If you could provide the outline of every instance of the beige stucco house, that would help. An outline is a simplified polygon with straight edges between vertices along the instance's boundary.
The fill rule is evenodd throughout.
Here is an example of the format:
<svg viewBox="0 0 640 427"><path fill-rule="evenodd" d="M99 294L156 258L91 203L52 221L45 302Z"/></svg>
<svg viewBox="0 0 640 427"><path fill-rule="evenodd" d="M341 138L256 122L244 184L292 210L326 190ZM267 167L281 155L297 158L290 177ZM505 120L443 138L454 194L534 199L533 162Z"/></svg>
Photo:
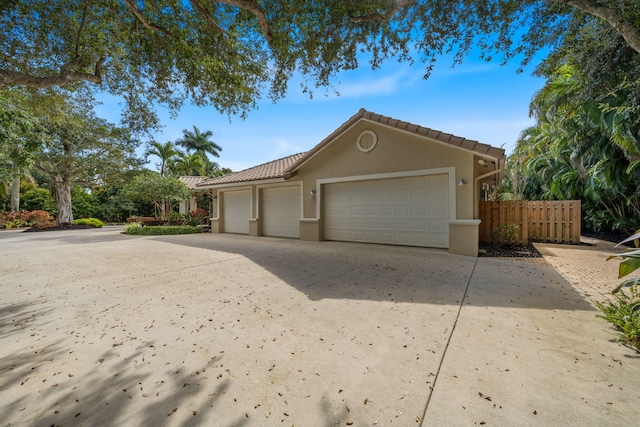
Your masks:
<svg viewBox="0 0 640 427"><path fill-rule="evenodd" d="M287 237L313 241L332 240L444 248L455 254L478 256L478 202L500 181L505 159L504 150L495 147L377 114L362 109L308 152L293 155L238 172L198 183L195 190L209 192L213 197L212 232L240 233L255 236Z"/></svg>
<svg viewBox="0 0 640 427"><path fill-rule="evenodd" d="M207 179L206 177L198 176L180 176L179 180L185 184L189 189L194 191L194 193L189 199L181 201L179 204L179 213L183 215L196 210L197 208L197 195L204 193L195 187Z"/></svg>

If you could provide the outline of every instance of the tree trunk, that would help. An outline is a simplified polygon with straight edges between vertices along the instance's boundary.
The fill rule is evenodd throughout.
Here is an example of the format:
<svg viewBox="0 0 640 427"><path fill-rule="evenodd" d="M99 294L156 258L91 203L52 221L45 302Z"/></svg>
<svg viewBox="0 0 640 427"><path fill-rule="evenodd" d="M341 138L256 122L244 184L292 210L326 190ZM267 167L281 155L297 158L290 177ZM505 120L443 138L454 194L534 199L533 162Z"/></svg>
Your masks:
<svg viewBox="0 0 640 427"><path fill-rule="evenodd" d="M64 175L66 176L56 176L53 181L55 196L58 208L57 224L73 223L70 176Z"/></svg>
<svg viewBox="0 0 640 427"><path fill-rule="evenodd" d="M11 181L10 192L10 197L11 211L19 211L20 199L20 169L14 165L13 170L13 180Z"/></svg>
<svg viewBox="0 0 640 427"><path fill-rule="evenodd" d="M635 26L633 21L623 16L619 11L612 7L601 4L597 1L593 0L563 0L568 4L589 14L595 16L604 20L612 26L625 40L631 48L640 54L640 31ZM561 0L553 0L558 2Z"/></svg>

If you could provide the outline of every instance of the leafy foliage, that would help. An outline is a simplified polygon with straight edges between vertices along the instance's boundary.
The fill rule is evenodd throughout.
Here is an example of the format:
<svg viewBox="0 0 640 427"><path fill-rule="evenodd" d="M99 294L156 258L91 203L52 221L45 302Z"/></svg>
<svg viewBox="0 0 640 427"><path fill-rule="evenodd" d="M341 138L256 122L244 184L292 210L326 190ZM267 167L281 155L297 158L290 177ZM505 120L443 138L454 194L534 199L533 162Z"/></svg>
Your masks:
<svg viewBox="0 0 640 427"><path fill-rule="evenodd" d="M50 191L46 189L42 188L35 188L37 189L28 190L21 194L21 202L24 209L29 210L42 210L50 212L55 212L55 203L51 196Z"/></svg>
<svg viewBox="0 0 640 427"><path fill-rule="evenodd" d="M391 57L402 61L423 60L426 64L425 76L430 74L438 55L454 51L456 64L478 45L485 59L497 58L502 62L516 58L526 65L542 47L555 47L597 22L593 16L603 19L627 45L640 53L640 34L637 29L640 7L637 3L612 0L525 1L493 0L484 2L440 0L335 0L330 2L277 0L252 1L240 0L201 1L161 0L154 1L106 0L101 2L34 0L28 2L4 2L0 11L0 87L17 84L38 87L66 86L91 92L103 90L126 99L125 122L135 130L146 129L159 125L153 106L165 104L174 112L188 99L197 106L211 105L222 113L245 115L265 93L274 101L285 95L289 81L296 70L305 78L301 85L304 92L331 85L331 80L339 71L359 68L359 52L370 52L370 65L375 68Z"/></svg>
<svg viewBox="0 0 640 427"><path fill-rule="evenodd" d="M124 225L123 234L137 235L141 232L139 230L143 227L141 223L139 222L131 222Z"/></svg>
<svg viewBox="0 0 640 427"><path fill-rule="evenodd" d="M0 213L0 229L5 228L9 229L13 228L17 228L29 225L41 227L52 222L53 218L47 212L40 210L29 212L27 209L22 211L7 211Z"/></svg>
<svg viewBox="0 0 640 427"><path fill-rule="evenodd" d="M152 171L148 171L136 176L130 183L126 185L123 191L126 196L132 200L153 203L160 211L166 202L175 203L190 197L191 191L188 187L177 178L162 176L158 173Z"/></svg>
<svg viewBox="0 0 640 427"><path fill-rule="evenodd" d="M43 210L35 210L30 213L29 222L32 226L41 227L53 223L53 217L47 212Z"/></svg>
<svg viewBox="0 0 640 427"><path fill-rule="evenodd" d="M516 224L501 224L492 231L492 240L493 244L500 246L512 246L516 243L518 235L519 226Z"/></svg>
<svg viewBox="0 0 640 427"><path fill-rule="evenodd" d="M205 224L206 220L209 215L209 211L205 209L201 208L197 208L197 209L184 215L185 219L187 220L187 224L193 226L201 225Z"/></svg>
<svg viewBox="0 0 640 427"><path fill-rule="evenodd" d="M596 301L596 306L601 310L603 314L597 316L606 320L614 326L619 331L618 339L636 350L640 352L640 293L637 286L633 285L626 294L622 289L614 295L614 300L602 303Z"/></svg>
<svg viewBox="0 0 640 427"><path fill-rule="evenodd" d="M127 129L117 127L95 116L88 106L78 99L49 93L34 95L29 103L30 108L41 113L41 122L45 129L46 141L44 148L36 153L34 167L49 177L51 188L58 206L58 222L73 222L72 205L72 186L77 185L88 187L98 184L122 185L127 178L130 171L140 168L140 161L135 154L135 149L140 143L131 136ZM94 216L97 212L86 212L86 216Z"/></svg>
<svg viewBox="0 0 640 427"><path fill-rule="evenodd" d="M619 278L623 278L637 269L640 268L640 245L640 229L636 233L619 243L616 247L629 242L634 242L635 249L628 249L621 253L621 254L609 256L607 260L622 258L619 267ZM640 278L626 280L612 292L614 293L618 292L622 287L640 284Z"/></svg>
<svg viewBox="0 0 640 427"><path fill-rule="evenodd" d="M602 103L592 100L580 100L589 84L582 72L571 66L565 64L552 74L543 88L533 99L530 109L538 122L522 133L515 150L508 162L505 177L507 186L530 200L581 199L586 227L594 231L613 230L628 232L640 225L635 218L640 218L640 195L637 191L637 184L640 180L640 168L635 167L640 160L640 108L636 112L628 111L614 119Z"/></svg>
<svg viewBox="0 0 640 427"><path fill-rule="evenodd" d="M168 141L164 143L160 143L156 141L151 141L147 144L147 148L145 152L145 157L154 156L159 158L161 162L157 167L158 167L161 176L164 176L167 164L181 153L177 150L175 145L172 141Z"/></svg>
<svg viewBox="0 0 640 427"><path fill-rule="evenodd" d="M104 224L100 219L94 218L80 218L82 219L77 219L73 221L73 225L86 225L97 228L101 228L105 225Z"/></svg>

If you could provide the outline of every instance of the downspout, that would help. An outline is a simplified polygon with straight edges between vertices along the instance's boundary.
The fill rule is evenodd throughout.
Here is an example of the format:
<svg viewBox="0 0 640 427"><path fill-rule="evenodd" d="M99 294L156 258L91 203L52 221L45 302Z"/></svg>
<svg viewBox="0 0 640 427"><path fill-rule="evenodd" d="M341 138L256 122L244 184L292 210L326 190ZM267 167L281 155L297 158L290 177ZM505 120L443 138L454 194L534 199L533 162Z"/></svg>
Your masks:
<svg viewBox="0 0 640 427"><path fill-rule="evenodd" d="M492 171L485 174L479 176L475 178L474 183L474 219L478 219L479 212L478 214L479 205L478 207L479 201L479 197L478 184L480 180L503 172L504 167L501 164L501 159L497 159L498 163L498 168Z"/></svg>

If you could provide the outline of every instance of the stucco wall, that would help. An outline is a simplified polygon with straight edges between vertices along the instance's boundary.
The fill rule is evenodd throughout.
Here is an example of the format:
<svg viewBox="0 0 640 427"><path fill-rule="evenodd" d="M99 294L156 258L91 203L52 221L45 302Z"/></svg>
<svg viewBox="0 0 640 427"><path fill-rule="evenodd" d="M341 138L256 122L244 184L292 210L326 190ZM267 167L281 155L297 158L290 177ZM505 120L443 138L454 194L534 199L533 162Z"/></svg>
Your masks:
<svg viewBox="0 0 640 427"><path fill-rule="evenodd" d="M257 236L263 234L259 207L261 190L266 186L279 185L289 186L293 183L302 183L302 217L300 221L300 240L323 240L323 218L321 207L324 186L322 181L356 177L380 178L385 174L396 174L415 171L450 174L450 190L455 192L455 208L451 205L450 214L449 245L453 252L473 256L477 254L477 239L469 235L477 232L477 223L468 221L474 218L478 196L474 196L474 187L481 187L482 180L475 179L499 166L499 162L489 158L487 168L478 161L485 158L476 153L376 123L362 120L337 137L299 168L296 174L287 181L266 183L257 182L252 184L217 189L217 205L214 209L219 221L211 230L224 231L224 192L250 188L252 197L251 208L250 235ZM370 135L363 137L360 149L357 143L364 131L373 131L377 138L375 148L365 152L371 146L373 139ZM461 178L464 185L457 185ZM490 181L495 183L495 178L491 176Z"/></svg>
<svg viewBox="0 0 640 427"><path fill-rule="evenodd" d="M303 180L304 208L304 218L315 218L317 198L320 193L316 180L323 179L389 173L450 167L455 168L455 181L461 178L468 184L463 186L456 186L456 218L468 219L473 218L473 203L474 155L469 152L437 142L428 141L421 137L362 120L340 136L331 144L306 163L292 180ZM377 134L377 143L374 149L366 154L357 148L356 142L361 133L369 128ZM309 195L310 189L316 189L319 193L315 196Z"/></svg>

